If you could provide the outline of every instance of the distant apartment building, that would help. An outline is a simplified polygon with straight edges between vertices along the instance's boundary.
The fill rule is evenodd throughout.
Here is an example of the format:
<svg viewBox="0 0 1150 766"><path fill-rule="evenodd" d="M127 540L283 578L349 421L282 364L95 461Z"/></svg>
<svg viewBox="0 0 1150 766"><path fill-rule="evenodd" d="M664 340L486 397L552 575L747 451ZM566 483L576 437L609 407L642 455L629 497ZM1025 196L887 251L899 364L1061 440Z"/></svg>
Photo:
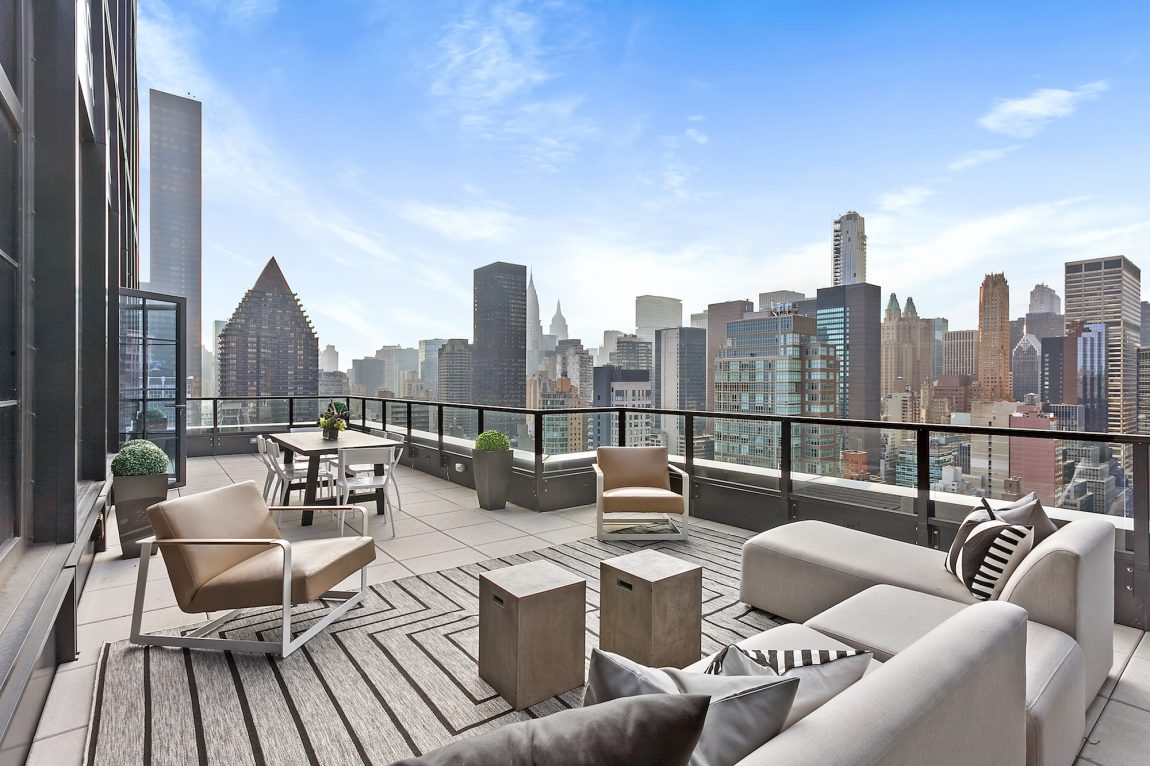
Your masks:
<svg viewBox="0 0 1150 766"><path fill-rule="evenodd" d="M444 402L467 403L474 402L473 380L474 370L474 348L466 339L449 339L438 350L437 380L438 400ZM443 425L444 433L459 437L474 436L477 426L477 416L476 412L449 408L444 408Z"/></svg>
<svg viewBox="0 0 1150 766"><path fill-rule="evenodd" d="M979 306L978 361L977 375L980 385L980 396L988 401L1005 401L1013 398L1010 386L1011 360L1011 326L1008 282L1002 273L986 274L980 289Z"/></svg>
<svg viewBox="0 0 1150 766"><path fill-rule="evenodd" d="M1052 288L1043 283L1038 283L1032 290L1029 297L1028 314L1062 314L1062 302L1057 292Z"/></svg>
<svg viewBox="0 0 1150 766"><path fill-rule="evenodd" d="M642 339L636 335L623 335L615 339L615 350L609 353L608 362L625 369L653 371L653 351L654 343Z"/></svg>
<svg viewBox="0 0 1150 766"><path fill-rule="evenodd" d="M796 304L808 299L804 293L790 290L776 290L760 293L758 297L758 311L763 312L779 310L780 311L796 308Z"/></svg>
<svg viewBox="0 0 1150 766"><path fill-rule="evenodd" d="M848 285L866 282L866 239L864 218L855 211L850 211L835 219L833 227L833 286Z"/></svg>
<svg viewBox="0 0 1150 766"><path fill-rule="evenodd" d="M643 295L637 297L635 301L635 311L636 335L642 340L654 344L655 331L670 327L678 327L683 325L683 314L682 301L677 298L663 296Z"/></svg>
<svg viewBox="0 0 1150 766"><path fill-rule="evenodd" d="M707 352L706 365L707 387L707 410L714 410L714 374L716 361L727 340L727 322L741 320L745 315L754 311L754 305L750 300L745 299L709 304L707 311Z"/></svg>
<svg viewBox="0 0 1150 766"><path fill-rule="evenodd" d="M1150 435L1150 347L1138 348L1137 357L1137 367L1138 371L1137 384L1137 425L1136 432L1145 435Z"/></svg>
<svg viewBox="0 0 1150 766"><path fill-rule="evenodd" d="M1020 481L1020 495L1034 491L1045 507L1057 507L1063 483L1061 460L1062 445L1060 440L1011 437L1009 441L1009 474ZM1061 427L1053 414L1043 412L1033 405L1023 405L1008 418L1008 427L1012 429L1055 430Z"/></svg>
<svg viewBox="0 0 1150 766"><path fill-rule="evenodd" d="M334 345L328 344L324 348L320 353L320 369L324 372L332 372L340 370L339 361L339 355L338 351Z"/></svg>
<svg viewBox="0 0 1150 766"><path fill-rule="evenodd" d="M645 370L628 369L615 365L595 366L593 373L593 407L608 407L623 406L644 409L653 407L651 375ZM592 446L620 446L619 423L615 414L608 412L591 415L589 419L591 434L590 442ZM623 425L625 443L630 446L648 446L653 444L653 416L648 414L628 413Z"/></svg>
<svg viewBox="0 0 1150 766"><path fill-rule="evenodd" d="M505 406L524 406L526 370L526 266L496 262L474 270L473 331L473 347L474 365L473 394L475 403Z"/></svg>
<svg viewBox="0 0 1150 766"><path fill-rule="evenodd" d="M679 327L656 330L653 384L654 407L664 409L701 410L705 407L706 391L706 331L700 328ZM656 416L656 427L669 450L676 455L686 455L686 442L685 419L681 416ZM695 434L702 434L704 422L695 423Z"/></svg>
<svg viewBox="0 0 1150 766"><path fill-rule="evenodd" d="M933 387L931 393L932 399L939 402L945 400L948 413L969 413L972 399L975 389L975 382L973 376L966 374L944 374L938 378ZM928 419L927 422L943 422L941 421Z"/></svg>
<svg viewBox="0 0 1150 766"><path fill-rule="evenodd" d="M347 396L351 394L350 384L348 375L344 372L339 370L327 371L321 370L319 374L318 392L321 397L332 397Z"/></svg>
<svg viewBox="0 0 1150 766"><path fill-rule="evenodd" d="M202 395L202 190L202 105L200 101L152 89L149 93L150 125L150 175L149 186L150 268L149 289L159 293L184 297L186 301L186 374L191 380L189 396Z"/></svg>
<svg viewBox="0 0 1150 766"><path fill-rule="evenodd" d="M816 319L791 313L757 312L728 324L728 341L716 363L715 374L716 412L748 412L834 417L837 407L837 362L833 346L818 339ZM717 418L715 424L715 458L720 461L768 468L778 468L782 453L776 425L758 422ZM794 470L823 475L839 475L841 471L841 440L836 430L815 426L804 426L792 430L791 450Z"/></svg>
<svg viewBox="0 0 1150 766"><path fill-rule="evenodd" d="M1066 262L1065 267L1065 310L1067 322L1104 323L1106 330L1107 389L1108 409L1106 430L1113 433L1130 433L1136 429L1137 348L1141 337L1140 269L1125 256Z"/></svg>
<svg viewBox="0 0 1150 766"><path fill-rule="evenodd" d="M944 333L942 371L942 375L967 375L977 377L978 353L978 330L952 330Z"/></svg>
<svg viewBox="0 0 1150 766"><path fill-rule="evenodd" d="M705 309L704 311L690 314L690 326L692 327L706 330L708 322L708 313Z"/></svg>
<svg viewBox="0 0 1150 766"><path fill-rule="evenodd" d="M970 440L970 468L969 473L984 496L995 499L1004 499L1007 494L1007 482L1011 478L1010 463L1010 438L1006 436L971 435ZM1016 402L996 401L974 401L971 406L971 425L1001 428L1009 428L1011 418L1016 410Z"/></svg>

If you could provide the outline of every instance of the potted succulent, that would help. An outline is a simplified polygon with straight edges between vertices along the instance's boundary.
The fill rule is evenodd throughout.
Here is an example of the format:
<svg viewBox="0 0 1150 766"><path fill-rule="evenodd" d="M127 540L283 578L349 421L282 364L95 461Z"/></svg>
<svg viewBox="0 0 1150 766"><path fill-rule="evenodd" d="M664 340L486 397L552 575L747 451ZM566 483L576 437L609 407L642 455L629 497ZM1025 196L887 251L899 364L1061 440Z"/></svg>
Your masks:
<svg viewBox="0 0 1150 766"><path fill-rule="evenodd" d="M480 434L476 439L473 454L473 465L476 488L480 506L487 510L499 510L505 508L512 474L513 454L509 440L504 434L496 430L489 430Z"/></svg>
<svg viewBox="0 0 1150 766"><path fill-rule="evenodd" d="M319 417L318 424L323 430L323 440L336 440L340 432L347 429L349 416L347 404L342 403L330 402L326 411Z"/></svg>
<svg viewBox="0 0 1150 766"><path fill-rule="evenodd" d="M112 492L123 558L134 558L140 555L139 540L151 534L151 527L146 512L149 507L166 499L168 490L168 457L162 449L149 440L137 439L125 443L112 461L113 485Z"/></svg>

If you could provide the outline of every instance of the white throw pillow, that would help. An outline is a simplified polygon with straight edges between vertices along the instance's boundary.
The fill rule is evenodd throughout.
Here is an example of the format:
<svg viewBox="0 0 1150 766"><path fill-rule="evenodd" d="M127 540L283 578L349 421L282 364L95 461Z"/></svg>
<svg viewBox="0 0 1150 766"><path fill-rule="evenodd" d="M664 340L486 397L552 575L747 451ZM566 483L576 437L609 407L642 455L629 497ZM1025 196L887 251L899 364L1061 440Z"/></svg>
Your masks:
<svg viewBox="0 0 1150 766"><path fill-rule="evenodd" d="M707 668L705 673L727 676L765 676L798 678L800 682L793 704L783 727L786 729L827 702L863 677L873 657L872 652L855 650L765 650L745 649L736 645L730 645L717 655Z"/></svg>
<svg viewBox="0 0 1150 766"><path fill-rule="evenodd" d="M705 694L711 697L706 721L689 766L732 766L778 734L782 730L800 682L796 678L751 676L731 677L687 672L672 668L649 668L618 655L593 648L583 706L641 694Z"/></svg>

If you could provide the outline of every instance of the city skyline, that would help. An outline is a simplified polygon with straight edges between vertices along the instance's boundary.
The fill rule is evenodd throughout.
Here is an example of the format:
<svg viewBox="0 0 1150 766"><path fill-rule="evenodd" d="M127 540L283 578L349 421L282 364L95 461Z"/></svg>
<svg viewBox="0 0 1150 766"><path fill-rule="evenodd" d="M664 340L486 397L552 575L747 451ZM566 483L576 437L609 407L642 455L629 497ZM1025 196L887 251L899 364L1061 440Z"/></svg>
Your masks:
<svg viewBox="0 0 1150 766"><path fill-rule="evenodd" d="M1150 197L1139 171L1150 159L1150 144L1139 129L1150 109L1142 96L1150 85L1141 28L1150 10L1141 4L1108 5L1084 17L1069 9L1019 6L974 12L949 8L872 8L864 15L732 5L725 14L689 4L596 6L502 2L387 5L347 4L320 17L295 4L142 1L140 7L141 85L194 96L204 103L204 322L225 317L269 256L276 255L312 314L319 336L354 359L388 343L412 346L422 337L464 337L470 322L470 270L498 259L530 266L543 308L563 300L573 337L595 345L604 329L631 330L634 295L645 293L682 298L685 314L762 291L792 289L808 293L832 284L832 223L848 209L867 217L868 282L916 300L923 315L945 317L956 330L977 326L977 286L985 273L1004 271L1013 285L1058 284L1063 261L1122 254L1143 264ZM852 33L871 40L881 55L854 58L833 43L849 15ZM295 93L324 91L324 113L294 119ZM337 301L325 294L333 271L357 284ZM1025 297L1016 295L1010 315L1026 314ZM849 70L853 87L827 90ZM961 56L978 40L979 61ZM957 54L920 56L927 39L933 51Z"/></svg>

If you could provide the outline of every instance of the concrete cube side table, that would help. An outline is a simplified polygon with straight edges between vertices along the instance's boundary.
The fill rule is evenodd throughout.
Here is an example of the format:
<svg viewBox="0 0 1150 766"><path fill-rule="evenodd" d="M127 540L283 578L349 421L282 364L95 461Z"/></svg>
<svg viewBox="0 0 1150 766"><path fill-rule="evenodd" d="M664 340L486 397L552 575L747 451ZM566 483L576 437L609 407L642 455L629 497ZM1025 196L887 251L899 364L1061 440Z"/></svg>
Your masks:
<svg viewBox="0 0 1150 766"><path fill-rule="evenodd" d="M647 666L656 667L667 666L681 668L699 660L701 656L702 567L653 550L645 550L603 561L600 566L600 648L626 657Z"/></svg>
<svg viewBox="0 0 1150 766"><path fill-rule="evenodd" d="M479 675L517 711L584 684L585 679L585 658L586 580L550 562L535 561L483 573L480 577L479 610Z"/></svg>

